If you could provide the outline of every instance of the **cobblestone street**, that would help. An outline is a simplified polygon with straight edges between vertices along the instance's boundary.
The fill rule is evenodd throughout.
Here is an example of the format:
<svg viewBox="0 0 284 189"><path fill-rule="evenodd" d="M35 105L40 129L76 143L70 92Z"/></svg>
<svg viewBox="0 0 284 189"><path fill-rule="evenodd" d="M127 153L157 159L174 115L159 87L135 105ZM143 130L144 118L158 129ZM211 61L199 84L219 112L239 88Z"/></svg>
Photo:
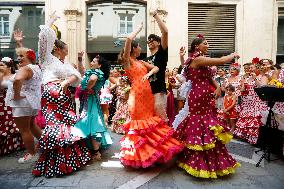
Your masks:
<svg viewBox="0 0 284 189"><path fill-rule="evenodd" d="M118 142L122 135L113 134L113 138L115 143L110 149L104 152L102 161L93 163L89 165L81 170L70 175L57 178L51 178L49 179L42 177L35 178L31 173L32 164L17 164L17 158L21 156L24 152L19 152L0 158L0 189L49 189L53 188L60 189L70 189L81 188L79 189L92 188L109 189L116 188L125 189L129 188L150 189L192 189L196 188L209 189L219 188L234 189L249 189L253 188L258 189L266 189L268 188L279 189L283 188L284 176L284 162L280 160L273 161L269 163L265 162L261 167L256 167L255 164L259 158L259 155L255 155L254 149L251 145L235 140L227 145L230 152L242 165L233 175L218 179L212 179L206 180L194 178L175 166L174 162L171 162L166 165L162 165L144 170L139 170L123 168L118 159L119 146Z"/></svg>

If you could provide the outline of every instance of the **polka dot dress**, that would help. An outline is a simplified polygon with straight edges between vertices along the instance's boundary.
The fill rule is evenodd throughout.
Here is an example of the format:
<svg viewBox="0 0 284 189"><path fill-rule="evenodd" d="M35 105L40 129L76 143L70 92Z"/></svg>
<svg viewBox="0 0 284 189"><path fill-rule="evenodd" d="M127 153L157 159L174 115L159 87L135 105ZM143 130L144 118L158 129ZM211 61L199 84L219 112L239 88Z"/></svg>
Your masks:
<svg viewBox="0 0 284 189"><path fill-rule="evenodd" d="M5 102L4 101L6 94L7 89L0 89L0 156L10 153L16 150L22 149L24 147L22 139L18 129L17 129L12 116L12 111L10 107L5 106Z"/></svg>
<svg viewBox="0 0 284 189"><path fill-rule="evenodd" d="M147 69L142 62L132 59L131 60L131 69L125 71L131 82L131 89L129 95L129 110L131 119L123 125L126 134L120 141L121 145L120 154L120 160L123 165L138 168L145 168L150 166L157 162L164 163L172 159L174 155L179 153L183 149L183 145L173 138L172 137L174 130L166 124L164 122L160 117L154 115L154 97L151 90L150 83L147 81L143 82L142 79L145 74L147 74Z"/></svg>
<svg viewBox="0 0 284 189"><path fill-rule="evenodd" d="M191 80L192 84L192 88L188 96L189 114L180 124L174 134L175 138L184 143L186 147L180 155L178 162L178 166L187 171L192 176L204 178L216 178L223 175L229 174L234 172L234 168L239 165L228 153L224 144L230 140L233 137L228 133L229 129L221 124L218 120L216 115L213 111L212 105L210 104L211 98L210 80L213 76L209 67L201 67L194 69L188 66L185 72L188 80ZM192 54L188 60L188 65L198 56L200 56L199 52Z"/></svg>
<svg viewBox="0 0 284 189"><path fill-rule="evenodd" d="M268 111L268 108L265 102L262 101L257 95L254 90L256 86L255 81L252 79L246 79L246 88L247 94L242 96L241 110L239 114L239 118L236 124L236 128L233 134L247 141L252 144L256 144L257 142L258 137L259 133L259 127L263 125L261 121L263 111Z"/></svg>
<svg viewBox="0 0 284 189"><path fill-rule="evenodd" d="M88 150L83 141L79 140L79 137L75 136L70 133L71 127L75 124L76 120L76 116L71 98L70 99L71 94L68 90L64 93L61 88L59 84L49 83L44 85L44 89L42 95L42 112L46 120L46 126L43 131L42 135L39 141L40 142L40 146L43 150L43 151L38 160L32 173L36 176L40 176L43 175L47 177L51 177L66 174L75 171L79 168L83 166L86 162L90 160L90 154Z"/></svg>

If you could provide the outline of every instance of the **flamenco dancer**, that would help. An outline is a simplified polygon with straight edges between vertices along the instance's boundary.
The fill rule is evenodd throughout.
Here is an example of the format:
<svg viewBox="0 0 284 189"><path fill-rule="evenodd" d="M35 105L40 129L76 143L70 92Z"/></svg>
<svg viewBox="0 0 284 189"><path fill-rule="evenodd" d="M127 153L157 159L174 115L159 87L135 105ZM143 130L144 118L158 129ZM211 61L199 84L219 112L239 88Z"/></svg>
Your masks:
<svg viewBox="0 0 284 189"><path fill-rule="evenodd" d="M83 79L81 83L81 94L80 103L82 110L80 116L80 120L76 124L71 130L74 135L78 135L82 138L86 138L90 141L93 154L93 159L97 160L101 160L101 155L99 151L100 148L106 148L112 144L112 140L107 130L104 118L102 109L100 105L100 98L99 93L102 88L109 77L110 71L110 64L103 58L99 56L96 56L89 65L89 69L85 72Z"/></svg>
<svg viewBox="0 0 284 189"><path fill-rule="evenodd" d="M173 133L173 129L166 125L160 117L153 115L155 114L154 107L154 99L148 79L152 74L157 73L158 67L148 63L136 60L140 53L141 49L138 43L133 40L142 29L143 25L141 24L139 28L130 34L126 40L124 49L121 52L118 57L118 62L122 64L131 83L131 88L129 96L129 108L131 120L124 125L124 129L126 134L121 140L120 160L123 165L138 168L145 168L150 166L157 162L166 162L183 149L183 146L176 140L171 137Z"/></svg>
<svg viewBox="0 0 284 189"><path fill-rule="evenodd" d="M178 166L185 170L192 176L203 178L217 178L217 176L227 175L234 172L234 169L240 165L228 153L224 144L228 142L233 137L229 134L230 129L220 124L213 112L212 107L208 106L208 102L211 100L210 87L213 83L216 88L215 93L220 92L220 89L218 85L212 78L213 77L210 66L219 65L229 62L238 57L237 53L233 53L227 56L219 58L210 58L203 55L207 53L209 46L207 40L202 35L198 35L191 44L190 55L186 63L185 73L187 80L191 80L192 84L191 90L188 96L189 109L189 113L187 117L178 127L174 135L176 139L183 142L186 147L183 151L178 160Z"/></svg>
<svg viewBox="0 0 284 189"><path fill-rule="evenodd" d="M39 41L39 57L42 65L43 77L43 88L41 104L42 106L42 111L46 121L46 125L39 141L42 152L36 164L32 173L36 176L44 175L46 177L50 177L67 174L77 170L90 160L90 153L84 142L77 136L70 133L71 127L73 127L77 120L77 118L68 86L71 85L74 87L79 86L81 79L80 73L70 64L64 61L65 58L68 52L68 48L66 44L60 40L56 40L56 33L51 27L58 17L54 11L46 25L40 26Z"/></svg>

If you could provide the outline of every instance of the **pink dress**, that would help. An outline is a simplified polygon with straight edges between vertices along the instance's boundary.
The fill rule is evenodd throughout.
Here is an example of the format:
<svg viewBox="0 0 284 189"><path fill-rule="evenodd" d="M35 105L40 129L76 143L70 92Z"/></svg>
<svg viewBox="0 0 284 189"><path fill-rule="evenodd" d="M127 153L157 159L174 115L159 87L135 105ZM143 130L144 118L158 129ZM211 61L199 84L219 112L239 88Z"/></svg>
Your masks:
<svg viewBox="0 0 284 189"><path fill-rule="evenodd" d="M189 114L181 123L178 127L174 135L176 139L177 139L184 143L186 147L178 160L178 166L187 171L192 176L204 178L217 178L217 176L223 176L234 172L235 168L239 166L235 159L232 158L226 150L225 143L229 142L232 137L229 132L229 128L221 124L217 119L213 112L213 108L207 104L211 100L210 85L210 80L213 76L209 67L199 67L197 70L188 66L186 73L187 79L192 81L192 88L188 96L189 106ZM188 63L189 65L195 57L199 56L201 55L197 52L190 56Z"/></svg>
<svg viewBox="0 0 284 189"><path fill-rule="evenodd" d="M256 86L255 81L251 79L247 79L245 80L246 90L246 95L242 95L241 110L240 108L239 118L236 124L236 128L233 134L247 141L252 144L256 144L258 138L259 132L259 127L263 125L261 121L262 116L261 112L269 110L265 102L260 99L254 90Z"/></svg>

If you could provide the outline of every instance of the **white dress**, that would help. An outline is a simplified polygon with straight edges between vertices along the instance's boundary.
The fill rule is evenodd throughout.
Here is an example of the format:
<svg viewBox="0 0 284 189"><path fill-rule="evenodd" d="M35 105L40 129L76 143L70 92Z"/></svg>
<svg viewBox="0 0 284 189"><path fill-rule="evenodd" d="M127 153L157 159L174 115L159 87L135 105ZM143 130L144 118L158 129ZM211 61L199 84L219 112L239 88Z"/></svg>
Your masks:
<svg viewBox="0 0 284 189"><path fill-rule="evenodd" d="M33 73L33 77L31 79L24 81L21 90L20 94L26 98L19 100L13 100L14 96L13 81L16 75L15 73L10 79L12 81L8 83L8 88L5 100L5 105L8 106L15 108L18 107L26 108L30 108L34 110L40 110L41 108L41 87L42 73L38 65L34 65L30 64L26 66L31 69Z"/></svg>
<svg viewBox="0 0 284 189"><path fill-rule="evenodd" d="M81 79L81 75L70 63L66 62L62 63L58 58L51 54L56 38L56 34L50 27L43 25L40 26L41 31L39 35L39 57L43 74L43 80L42 82L44 85L50 82L55 81L62 80L66 79L72 75L74 75L78 78L76 82L72 84L70 84L74 87L78 86L81 82L82 78Z"/></svg>

